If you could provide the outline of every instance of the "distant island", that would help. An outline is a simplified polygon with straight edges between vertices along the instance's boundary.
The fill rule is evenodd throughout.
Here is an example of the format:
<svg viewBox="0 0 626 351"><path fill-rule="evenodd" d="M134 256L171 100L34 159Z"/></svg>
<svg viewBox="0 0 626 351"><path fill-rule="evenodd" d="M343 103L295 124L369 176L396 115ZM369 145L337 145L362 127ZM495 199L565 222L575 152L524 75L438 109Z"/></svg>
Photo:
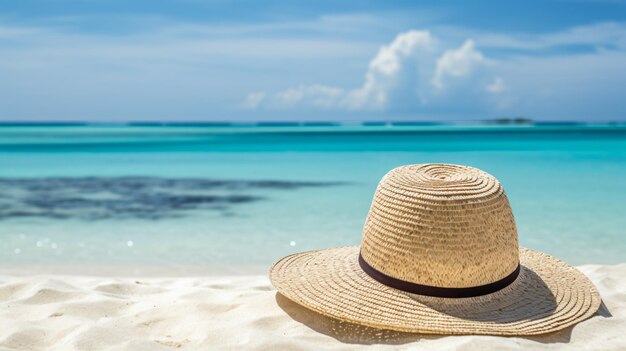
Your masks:
<svg viewBox="0 0 626 351"><path fill-rule="evenodd" d="M500 118L487 120L483 121L488 124L509 125L533 125L534 123L535 122L531 119L522 117L517 117L513 118Z"/></svg>

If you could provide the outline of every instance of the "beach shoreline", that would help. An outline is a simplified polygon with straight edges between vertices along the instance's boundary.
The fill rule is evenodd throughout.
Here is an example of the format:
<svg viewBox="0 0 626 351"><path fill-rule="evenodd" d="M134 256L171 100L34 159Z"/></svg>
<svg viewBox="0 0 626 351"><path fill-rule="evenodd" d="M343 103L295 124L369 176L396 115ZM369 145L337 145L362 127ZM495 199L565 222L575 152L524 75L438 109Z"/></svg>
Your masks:
<svg viewBox="0 0 626 351"><path fill-rule="evenodd" d="M577 267L590 277L601 293L603 304L598 312L589 320L559 332L527 338L519 337L506 338L489 336L436 336L400 333L367 328L336 321L303 308L276 293L265 275L237 276L198 276L188 277L48 275L44 274L0 275L0 350L82 350L101 349L105 350L238 349L352 349L360 347L372 347L376 349L474 349L478 348L565 349L589 349L618 350L626 348L626 341L622 336L626 323L626 263L615 265L586 265Z"/></svg>

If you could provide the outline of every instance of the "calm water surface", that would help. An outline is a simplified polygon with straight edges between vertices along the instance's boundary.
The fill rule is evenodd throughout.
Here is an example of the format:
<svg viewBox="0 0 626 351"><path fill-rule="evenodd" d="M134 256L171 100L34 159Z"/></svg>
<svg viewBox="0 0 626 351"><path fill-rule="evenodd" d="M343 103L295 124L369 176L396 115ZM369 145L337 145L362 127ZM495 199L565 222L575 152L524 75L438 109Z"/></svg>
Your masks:
<svg viewBox="0 0 626 351"><path fill-rule="evenodd" d="M263 273L276 258L299 251L359 243L361 230L378 180L391 168L404 164L433 162L463 164L481 168L499 178L506 188L517 222L522 245L556 255L574 264L624 262L626 247L626 126L540 126L506 127L472 126L247 126L75 126L0 126L0 265L5 272L43 272L96 274L202 274Z"/></svg>

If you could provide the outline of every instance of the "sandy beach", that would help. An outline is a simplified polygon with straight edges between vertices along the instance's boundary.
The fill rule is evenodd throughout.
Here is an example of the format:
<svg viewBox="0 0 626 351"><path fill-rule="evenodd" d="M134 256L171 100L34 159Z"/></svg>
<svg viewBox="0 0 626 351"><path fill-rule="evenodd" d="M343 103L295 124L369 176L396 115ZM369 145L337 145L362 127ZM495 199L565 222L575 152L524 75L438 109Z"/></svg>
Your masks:
<svg viewBox="0 0 626 351"><path fill-rule="evenodd" d="M168 278L113 278L66 276L0 276L0 350L135 350L259 349L304 350L369 348L373 349L450 350L503 349L526 350L544 349L565 350L626 350L626 339L622 333L626 328L626 264L610 266L587 265L578 267L590 277L600 290L604 304L595 316L581 324L559 332L531 338L478 336L436 336L407 334L372 329L335 321L300 307L275 292L265 276L192 277Z"/></svg>

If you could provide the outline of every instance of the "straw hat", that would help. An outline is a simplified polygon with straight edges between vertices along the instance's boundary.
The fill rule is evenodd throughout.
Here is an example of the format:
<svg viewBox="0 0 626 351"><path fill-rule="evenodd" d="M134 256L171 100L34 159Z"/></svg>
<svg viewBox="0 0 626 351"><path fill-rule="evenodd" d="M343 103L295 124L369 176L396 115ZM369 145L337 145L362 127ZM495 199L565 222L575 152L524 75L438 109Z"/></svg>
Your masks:
<svg viewBox="0 0 626 351"><path fill-rule="evenodd" d="M421 164L398 167L386 174L378 185L364 228L361 247L344 247L298 253L279 260L270 270L270 279L277 290L288 299L317 312L344 321L377 328L409 332L446 334L535 335L559 330L584 320L594 314L599 307L601 299L594 285L580 271L547 254L519 247L515 221L504 190L496 178L476 168L444 164Z"/></svg>

